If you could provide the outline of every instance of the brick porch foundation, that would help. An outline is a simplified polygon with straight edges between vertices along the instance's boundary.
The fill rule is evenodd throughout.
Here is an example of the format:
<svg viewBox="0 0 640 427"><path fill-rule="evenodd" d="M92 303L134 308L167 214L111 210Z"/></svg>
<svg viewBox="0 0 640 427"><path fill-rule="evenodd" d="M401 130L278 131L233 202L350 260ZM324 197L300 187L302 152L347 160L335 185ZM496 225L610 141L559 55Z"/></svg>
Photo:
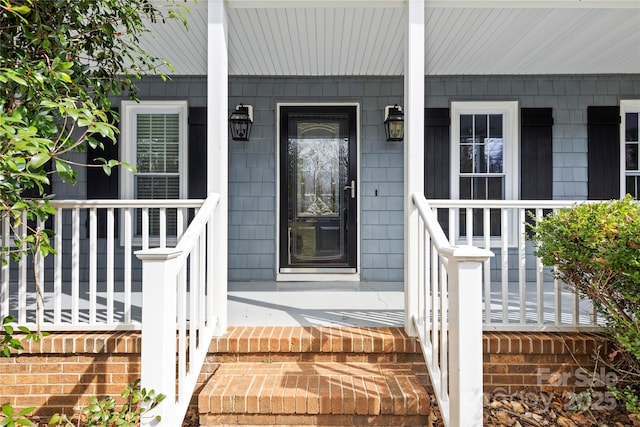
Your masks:
<svg viewBox="0 0 640 427"><path fill-rule="evenodd" d="M140 377L140 360L141 338L139 333L123 332L112 333L53 333L39 343L31 342L23 342L24 350L17 355L8 358L0 357L0 405L7 403L20 408L33 406L37 408L32 414L38 416L49 416L56 412L63 412L71 416L77 408L86 405L91 396L117 396L131 383Z"/></svg>
<svg viewBox="0 0 640 427"><path fill-rule="evenodd" d="M590 375L595 365L594 354L607 355L608 343L602 335L581 333L533 333L511 332L507 333L487 332L483 334L484 370L484 392L503 391L510 393L523 388L538 391L562 391L588 388L584 385L586 373Z"/></svg>
<svg viewBox="0 0 640 427"><path fill-rule="evenodd" d="M35 415L46 417L55 412L73 413L75 408L86 404L91 396L118 395L126 386L140 377L140 334L131 332L108 333L55 333L38 343L27 342L24 351L9 358L0 358L0 404L9 403L18 408L36 406ZM576 371L582 366L590 373L594 366L593 353L601 345L601 354L605 354L606 341L601 335L577 333L554 333L486 332L483 339L484 363L484 388L486 392L501 391L508 393L523 389L539 391L573 390L585 376ZM272 359L277 360L276 346L295 351L280 356L280 360L293 357L322 359L323 344L319 341L314 328L231 328L225 338L214 340L210 349L211 353L200 376L201 387L223 362L239 359L234 353L244 353L249 360L252 353L260 353L260 347L266 345L272 346ZM360 334L361 339L336 342L330 345L351 346L352 357L343 353L342 358L354 360L362 357L366 349L379 345L375 340L367 338L370 334ZM400 338L406 347L404 358L414 363L419 360L419 345L397 328L385 328ZM313 347L314 352L303 355L304 346ZM223 356L216 352L225 351ZM195 396L192 405L198 400Z"/></svg>

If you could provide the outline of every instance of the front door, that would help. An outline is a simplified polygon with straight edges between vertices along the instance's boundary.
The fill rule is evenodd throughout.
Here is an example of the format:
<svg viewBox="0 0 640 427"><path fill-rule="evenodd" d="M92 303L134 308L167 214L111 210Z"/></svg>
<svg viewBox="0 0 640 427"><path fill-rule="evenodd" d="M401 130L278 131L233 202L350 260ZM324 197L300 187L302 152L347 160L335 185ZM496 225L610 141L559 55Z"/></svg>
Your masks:
<svg viewBox="0 0 640 427"><path fill-rule="evenodd" d="M356 273L357 235L357 171L356 106L282 106L280 110L280 268L280 273L313 273L317 272Z"/></svg>

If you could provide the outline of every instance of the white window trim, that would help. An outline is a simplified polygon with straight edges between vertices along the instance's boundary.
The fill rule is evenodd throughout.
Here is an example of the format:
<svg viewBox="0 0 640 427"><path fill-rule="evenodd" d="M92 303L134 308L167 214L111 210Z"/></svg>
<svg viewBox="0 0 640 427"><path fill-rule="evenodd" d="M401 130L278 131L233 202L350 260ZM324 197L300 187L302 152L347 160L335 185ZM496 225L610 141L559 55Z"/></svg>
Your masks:
<svg viewBox="0 0 640 427"><path fill-rule="evenodd" d="M620 131L620 181L620 197L623 198L626 193L626 158L625 160L626 148L625 134L626 126L626 113L633 113L635 112L640 113L640 99L635 100L620 100L620 114L621 118Z"/></svg>
<svg viewBox="0 0 640 427"><path fill-rule="evenodd" d="M186 199L188 194L188 167L187 163L188 155L188 101L154 101L121 101L120 138L120 150L121 160L135 166L137 162L136 156L135 139L136 122L135 118L137 114L154 114L163 113L170 114L175 113L179 114L181 130L179 135L180 141L179 155L180 199ZM120 198L126 200L133 200L135 195L134 182L134 173L124 166L121 170L120 187ZM120 221L120 244L125 245L124 221ZM135 235L132 239L132 245L137 246L142 245L142 238ZM158 236L150 236L149 242L153 245L158 244L160 240ZM167 236L166 244L173 244L177 242L175 237Z"/></svg>
<svg viewBox="0 0 640 427"><path fill-rule="evenodd" d="M503 150L505 173L505 200L518 200L520 179L519 170L520 133L519 122L519 101L464 101L451 103L451 115L452 119L451 132L451 158L450 195L453 200L459 200L460 148L460 115L469 114L504 114L503 133L505 140ZM517 240L517 220L509 222L509 245L515 245ZM460 237L459 224L456 224L456 242L465 243L468 239ZM482 244L483 237L473 237L474 244ZM492 246L500 243L500 239L492 236L491 241Z"/></svg>
<svg viewBox="0 0 640 427"><path fill-rule="evenodd" d="M186 162L188 150L188 110L187 101L121 101L121 134L121 160L135 166L136 162L135 139L135 118L137 114L179 113L181 129L180 135L179 168L180 180L180 198L187 198L188 184L187 180L188 170ZM127 168L122 168L120 187L121 199L134 199L134 173Z"/></svg>
<svg viewBox="0 0 640 427"><path fill-rule="evenodd" d="M505 188L505 200L517 200L519 196L519 163L518 159L519 149L519 134L518 101L502 101L498 102L486 101L478 102L452 102L451 107L452 115L451 138L451 195L452 199L459 199L459 188L460 156L459 152L460 142L459 130L460 122L459 115L468 114L504 114L505 119L503 123L505 142L504 146Z"/></svg>

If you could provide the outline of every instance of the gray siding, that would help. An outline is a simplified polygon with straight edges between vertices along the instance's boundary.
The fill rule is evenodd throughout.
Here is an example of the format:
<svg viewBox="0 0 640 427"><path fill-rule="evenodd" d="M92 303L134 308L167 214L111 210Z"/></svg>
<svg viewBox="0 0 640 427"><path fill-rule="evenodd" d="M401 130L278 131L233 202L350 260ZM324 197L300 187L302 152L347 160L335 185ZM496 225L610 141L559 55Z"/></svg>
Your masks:
<svg viewBox="0 0 640 427"><path fill-rule="evenodd" d="M385 105L403 102L403 79L399 77L332 77L298 78L231 77L229 88L229 111L240 102L254 106L254 123L250 142L229 142L229 280L271 280L275 277L276 245L276 103L281 102L356 102L360 104L361 254L362 277L365 281L403 280L403 143L386 143L382 123L382 112ZM591 105L617 105L621 99L640 99L640 75L610 76L512 76L426 77L426 107L449 107L451 101L496 100L518 100L521 107L552 107L555 121L553 129L553 195L555 199L585 199L587 195L587 107ZM187 99L190 106L206 106L206 79L202 77L176 77L166 83L156 78L147 78L139 84L139 99ZM58 198L84 198L86 194L86 179L81 171L78 185L73 187L53 183Z"/></svg>
<svg viewBox="0 0 640 427"><path fill-rule="evenodd" d="M594 105L608 106L617 105L621 99L638 99L640 95L640 75L614 75L612 76L491 76L469 77L427 77L426 82L426 107L448 107L451 101L498 100L517 100L521 108L534 108L545 107L552 108L555 122L553 129L553 198L569 200L587 199L587 107Z"/></svg>
<svg viewBox="0 0 640 427"><path fill-rule="evenodd" d="M187 100L190 107L199 107L207 105L206 88L206 77L202 76L196 76L190 77L178 76L164 82L159 77L148 77L143 79L137 83L138 93L139 100ZM87 186L85 169L78 168L78 184L74 186L63 184L56 175L54 177L54 192L57 199L85 199ZM116 97L112 98L112 107L119 107L120 100L128 100L128 97ZM84 163L85 154L80 154L76 160Z"/></svg>
<svg viewBox="0 0 640 427"><path fill-rule="evenodd" d="M402 102L403 80L399 78L272 78L238 77L230 79L230 109L239 103L250 104L254 106L254 122L249 142L230 142L229 158L229 183L230 201L229 224L229 280L271 280L275 277L276 247L276 158L277 154L276 127L276 103L355 102L360 103L360 146L361 256L362 276L364 280L395 281L403 279L403 227L402 223L403 165L402 143L386 143L382 123L382 111L385 105Z"/></svg>

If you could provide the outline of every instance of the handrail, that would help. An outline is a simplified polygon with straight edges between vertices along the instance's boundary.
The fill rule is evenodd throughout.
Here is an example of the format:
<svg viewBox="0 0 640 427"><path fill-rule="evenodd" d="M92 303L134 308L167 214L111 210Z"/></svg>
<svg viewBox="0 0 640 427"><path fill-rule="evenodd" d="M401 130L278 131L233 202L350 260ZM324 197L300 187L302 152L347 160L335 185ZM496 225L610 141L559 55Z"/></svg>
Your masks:
<svg viewBox="0 0 640 427"><path fill-rule="evenodd" d="M55 208L63 208L67 209L72 208L198 208L206 201L203 199L104 199L78 200L54 199L49 201L50 205Z"/></svg>
<svg viewBox="0 0 640 427"><path fill-rule="evenodd" d="M177 251L181 252L181 256L177 260L178 264L184 262L189 253L197 242L199 237L204 231L210 218L217 206L220 199L220 195L216 193L209 196L201 206L198 212L180 239L175 248Z"/></svg>
<svg viewBox="0 0 640 427"><path fill-rule="evenodd" d="M215 311L215 298L226 298L226 283L215 283L212 276L214 255L218 245L214 244L214 221L220 198L219 194L211 194L202 205L175 248L155 248L136 251L136 256L142 260L143 275L142 350L141 360L142 372L141 379L143 388L153 389L166 395L166 399L141 420L143 426L153 425L156 417L160 416L163 425L172 427L181 425L191 399L215 329L224 314Z"/></svg>
<svg viewBox="0 0 640 427"><path fill-rule="evenodd" d="M407 254L410 258L409 265L419 270L417 287L411 284L407 286L408 298L418 302L411 310L417 309L416 313L409 313L425 359L435 395L439 405L445 426L458 426L473 427L482 425L482 265L493 255L490 251L470 246L459 246L451 245L423 194L413 193L411 199L419 214L417 222L409 221L409 232L419 233L417 254Z"/></svg>
<svg viewBox="0 0 640 427"><path fill-rule="evenodd" d="M440 208L444 207L453 208L472 208L476 209L487 208L529 208L552 209L563 208L585 203L597 203L597 200L463 200L441 199L429 199L429 206L433 208Z"/></svg>
<svg viewBox="0 0 640 427"><path fill-rule="evenodd" d="M441 250L445 248L452 248L452 246L449 242L438 221L436 216L430 208L424 196L419 193L414 193L412 196L412 200L424 222L430 236L437 250Z"/></svg>

